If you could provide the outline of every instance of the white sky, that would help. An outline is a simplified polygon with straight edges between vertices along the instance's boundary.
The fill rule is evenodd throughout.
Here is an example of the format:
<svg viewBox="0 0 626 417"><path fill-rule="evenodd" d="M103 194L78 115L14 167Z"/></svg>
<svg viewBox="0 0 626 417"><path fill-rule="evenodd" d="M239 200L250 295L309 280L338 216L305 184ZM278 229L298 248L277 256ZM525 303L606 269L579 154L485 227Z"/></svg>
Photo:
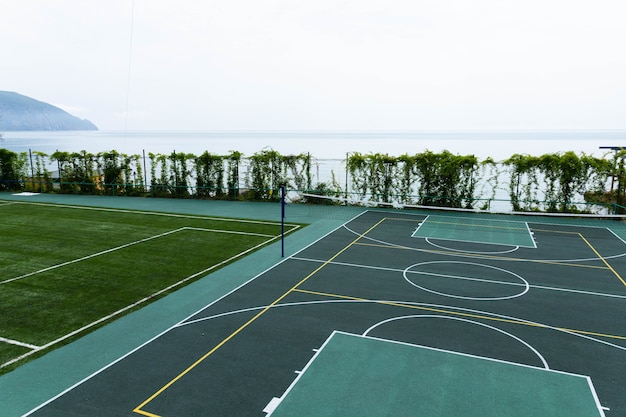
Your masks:
<svg viewBox="0 0 626 417"><path fill-rule="evenodd" d="M0 0L0 90L14 91L50 103L95 123L102 130L249 130L334 129L356 130L507 129L626 129L626 0L141 0L45 0Z"/></svg>

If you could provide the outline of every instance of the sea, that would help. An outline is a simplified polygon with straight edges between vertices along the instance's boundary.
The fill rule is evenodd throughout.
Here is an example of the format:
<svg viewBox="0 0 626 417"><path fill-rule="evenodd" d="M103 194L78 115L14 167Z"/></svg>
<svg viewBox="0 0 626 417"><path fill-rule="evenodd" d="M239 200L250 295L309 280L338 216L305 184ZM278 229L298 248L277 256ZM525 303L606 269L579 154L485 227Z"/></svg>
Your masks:
<svg viewBox="0 0 626 417"><path fill-rule="evenodd" d="M115 150L127 154L186 152L198 155L206 151L215 154L226 155L233 151L242 152L246 157L258 152L270 149L285 155L308 153L316 159L345 159L350 152L387 154L391 156L412 155L426 151L438 152L446 150L459 155L475 155L480 160L491 158L499 162L515 154L540 155L550 153L572 151L589 155L600 156L611 152L603 147L626 147L626 129L620 130L512 130L436 131L228 131L67 131L41 132L4 132L0 143L0 147L16 152L36 151L50 154L56 151L74 152L83 150L93 153Z"/></svg>

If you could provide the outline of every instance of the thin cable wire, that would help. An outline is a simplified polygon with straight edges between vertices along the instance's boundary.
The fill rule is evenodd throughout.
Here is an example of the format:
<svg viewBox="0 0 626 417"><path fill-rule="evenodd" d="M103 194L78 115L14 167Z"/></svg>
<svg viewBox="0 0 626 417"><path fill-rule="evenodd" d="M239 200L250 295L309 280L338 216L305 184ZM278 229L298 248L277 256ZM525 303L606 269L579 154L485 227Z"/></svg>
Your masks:
<svg viewBox="0 0 626 417"><path fill-rule="evenodd" d="M125 149L126 136L127 132L128 120L129 106L130 90L131 76L132 62L133 44L134 22L134 7L135 3L134 0L131 0L131 17L130 36L129 45L128 68L127 78L126 95L126 99L124 121L123 146Z"/></svg>

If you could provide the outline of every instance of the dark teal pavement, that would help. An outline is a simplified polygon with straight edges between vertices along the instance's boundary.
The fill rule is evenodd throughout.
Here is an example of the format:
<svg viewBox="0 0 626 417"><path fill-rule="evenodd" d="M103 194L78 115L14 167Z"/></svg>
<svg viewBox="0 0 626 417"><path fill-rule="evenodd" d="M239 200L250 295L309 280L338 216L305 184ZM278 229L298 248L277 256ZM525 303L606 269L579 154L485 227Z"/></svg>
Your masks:
<svg viewBox="0 0 626 417"><path fill-rule="evenodd" d="M73 342L26 364L0 378L0 416L5 417L21 416L118 360L162 333L172 326L245 283L269 268L281 262L281 242L276 242L185 287L141 309L123 317ZM280 203L267 203L116 197L44 194L30 195L18 195L0 192L0 200L19 201L123 209L264 220L280 222ZM292 255L359 214L363 209L352 207L312 206L292 204L286 207L286 222L310 224L285 238L285 257Z"/></svg>

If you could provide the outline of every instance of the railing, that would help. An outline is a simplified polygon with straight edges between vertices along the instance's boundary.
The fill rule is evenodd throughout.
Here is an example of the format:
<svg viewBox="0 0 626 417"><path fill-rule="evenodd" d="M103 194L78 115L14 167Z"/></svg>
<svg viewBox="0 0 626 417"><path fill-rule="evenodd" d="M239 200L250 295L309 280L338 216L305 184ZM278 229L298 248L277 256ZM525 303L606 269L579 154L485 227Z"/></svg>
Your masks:
<svg viewBox="0 0 626 417"><path fill-rule="evenodd" d="M36 180L0 180L0 191L11 192L26 191L30 192L86 195L121 196L142 196L147 197L201 199L258 201L279 201L279 189L218 188L192 186L152 185L147 187L143 184L129 184L117 183L107 184L88 182L56 182L43 179ZM388 203L400 202L409 204L477 209L494 212L511 212L513 205L509 199L488 198L484 199L476 198L470 201L466 199L455 199L449 196L419 196L369 195L364 198L358 193L340 193L345 201L366 202L375 207L378 201L384 201L386 207L392 205ZM568 207L570 213L587 213L616 215L626 213L626 207L615 203L584 202L523 201L523 203L531 203L536 206L553 207ZM288 190L291 202L298 202L300 193L316 193L309 190ZM544 212L563 212L555 210L544 210ZM316 203L310 199L307 203Z"/></svg>

